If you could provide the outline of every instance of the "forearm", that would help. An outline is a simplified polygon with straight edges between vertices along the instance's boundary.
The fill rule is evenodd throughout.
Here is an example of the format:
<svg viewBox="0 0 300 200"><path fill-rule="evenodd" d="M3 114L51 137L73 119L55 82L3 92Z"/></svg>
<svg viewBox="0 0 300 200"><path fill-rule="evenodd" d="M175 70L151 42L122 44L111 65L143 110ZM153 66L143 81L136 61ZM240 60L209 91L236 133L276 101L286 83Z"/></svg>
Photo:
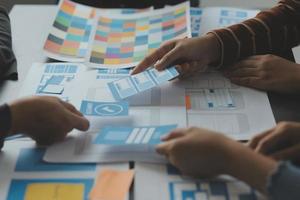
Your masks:
<svg viewBox="0 0 300 200"><path fill-rule="evenodd" d="M241 144L237 144L236 142L232 142L228 147L229 151L229 159L227 168L226 173L238 179L243 181L248 184L252 187L256 189L265 194L267 189L267 182L270 175L276 168L277 162L266 157L256 153L245 146Z"/></svg>
<svg viewBox="0 0 300 200"><path fill-rule="evenodd" d="M278 55L299 44L300 30L300 0L283 0L275 7L269 10L264 11L260 13L254 18L226 28L213 31L212 32L216 37L220 43L222 55L219 60L219 66L227 66L246 57L254 55L260 55L269 53Z"/></svg>

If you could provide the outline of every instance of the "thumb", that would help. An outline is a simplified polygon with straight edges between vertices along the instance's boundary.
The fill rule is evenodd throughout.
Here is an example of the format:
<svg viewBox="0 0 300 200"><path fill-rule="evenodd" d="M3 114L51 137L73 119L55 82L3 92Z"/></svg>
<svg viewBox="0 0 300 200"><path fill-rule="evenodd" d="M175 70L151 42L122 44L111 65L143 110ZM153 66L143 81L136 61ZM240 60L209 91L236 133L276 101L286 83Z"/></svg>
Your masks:
<svg viewBox="0 0 300 200"><path fill-rule="evenodd" d="M156 152L159 154L163 155L168 156L170 152L169 150L170 148L171 142L165 142L158 144L156 147Z"/></svg>
<svg viewBox="0 0 300 200"><path fill-rule="evenodd" d="M70 120L73 126L73 128L75 128L81 131L86 131L88 130L90 125L89 120L82 116L80 116L72 112L69 112Z"/></svg>

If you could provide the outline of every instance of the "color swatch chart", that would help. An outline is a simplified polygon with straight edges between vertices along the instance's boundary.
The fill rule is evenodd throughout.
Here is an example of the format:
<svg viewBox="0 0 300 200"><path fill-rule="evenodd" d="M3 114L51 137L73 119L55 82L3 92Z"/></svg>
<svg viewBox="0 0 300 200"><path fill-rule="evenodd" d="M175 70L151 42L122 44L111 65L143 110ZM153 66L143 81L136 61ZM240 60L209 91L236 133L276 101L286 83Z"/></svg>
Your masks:
<svg viewBox="0 0 300 200"><path fill-rule="evenodd" d="M167 82L168 81L178 76L179 74L175 68L174 66L163 71L157 71L157 70L153 68L151 69L135 75L126 77L112 82L108 83L108 87L116 100L121 100L145 91L150 89Z"/></svg>
<svg viewBox="0 0 300 200"><path fill-rule="evenodd" d="M116 67L132 67L142 60L146 55L159 47L164 42L176 38L182 38L190 36L190 20L189 5L184 3L177 6L165 8L164 9L151 11L144 13L138 13L129 15L112 17L108 16L99 16L98 20L97 27L89 60L90 63L95 64L99 67L115 66Z"/></svg>
<svg viewBox="0 0 300 200"><path fill-rule="evenodd" d="M93 142L94 144L117 145L131 145L133 144L138 145L142 144L155 145L160 143L161 141L161 137L167 134L171 131L177 127L177 125L166 125L162 126L140 127L104 127Z"/></svg>
<svg viewBox="0 0 300 200"><path fill-rule="evenodd" d="M88 46L91 33L92 29L93 20L95 15L95 9L90 7L74 3L68 0L63 0L61 4L57 15L52 28L45 44L44 48L46 51L60 55L66 56L70 59L66 60L62 57L55 58L59 60L71 61L72 58L76 59L81 58L83 62L85 57L88 50Z"/></svg>
<svg viewBox="0 0 300 200"><path fill-rule="evenodd" d="M200 181L196 182L192 181L175 181L169 183L170 200L216 200L214 199L223 200L256 200L258 199L255 193L252 189L240 182L239 183L235 182L215 181Z"/></svg>

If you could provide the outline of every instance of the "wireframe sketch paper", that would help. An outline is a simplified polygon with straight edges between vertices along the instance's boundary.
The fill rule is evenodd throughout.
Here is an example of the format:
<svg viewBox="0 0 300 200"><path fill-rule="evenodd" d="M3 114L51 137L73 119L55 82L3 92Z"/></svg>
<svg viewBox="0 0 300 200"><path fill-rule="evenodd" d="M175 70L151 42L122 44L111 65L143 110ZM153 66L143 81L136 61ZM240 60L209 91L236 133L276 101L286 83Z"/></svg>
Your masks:
<svg viewBox="0 0 300 200"><path fill-rule="evenodd" d="M116 100L121 100L145 91L165 83L174 78L178 76L179 74L175 68L174 66L163 71L157 71L157 70L153 68L132 76L130 76L111 82L107 84L112 94Z"/></svg>
<svg viewBox="0 0 300 200"><path fill-rule="evenodd" d="M236 24L251 18L255 17L259 10L249 9L245 9L230 7L207 7L203 8L192 8L190 9L191 15L191 23L192 27L191 29L193 38L194 37L201 36L214 29L222 28L228 26Z"/></svg>
<svg viewBox="0 0 300 200"><path fill-rule="evenodd" d="M230 177L224 176L209 180L201 179L197 179L197 180L182 176L180 172L177 169L170 165L162 165L143 163L136 163L135 168L135 173L134 196L136 199L151 200L155 199L160 200L214 200L218 199L223 200L261 200L266 199L260 195L253 189L248 186L244 183Z"/></svg>
<svg viewBox="0 0 300 200"><path fill-rule="evenodd" d="M187 126L198 126L214 130L223 133L232 138L238 140L250 140L254 135L271 128L276 124L270 104L266 93L248 88L243 87L232 84L228 79L224 77L218 72L206 72L208 73L203 73L182 82L185 88L186 96L187 122Z"/></svg>
<svg viewBox="0 0 300 200"><path fill-rule="evenodd" d="M112 162L128 160L128 159L149 162L165 162L165 159L156 154L153 147L149 148L147 146L146 151L129 152L127 151L120 152L114 150L110 147L94 144L98 134L103 128L108 126L121 127L138 127L161 126L175 124L179 127L186 127L185 93L183 88L177 85L176 82L169 82L162 86L154 88L144 92L140 95L138 94L126 100L129 105L128 116L118 116L118 113L125 109L113 105L98 107L97 112L93 111L97 106L91 104L88 109L90 113L102 112L103 107L105 112L117 113L115 116L91 116L87 115L83 112L90 121L91 127L87 133L77 133L77 137L49 148L45 159L50 162ZM72 103L79 109L82 107L82 102L111 102L118 105L120 102L115 100L109 89L107 87L107 83L126 77L130 76L130 70L124 69L102 69L85 72L85 75L80 77L66 89ZM144 128L140 137L144 139ZM149 135L153 132L150 129ZM87 110L85 105L83 110Z"/></svg>
<svg viewBox="0 0 300 200"><path fill-rule="evenodd" d="M34 63L30 69L24 82L19 94L20 97L35 95L43 96L43 95L59 97L63 100L67 101L69 100L68 96L65 91L65 89L75 78L81 74L86 70L86 66L76 63L48 63L44 64L40 63Z"/></svg>

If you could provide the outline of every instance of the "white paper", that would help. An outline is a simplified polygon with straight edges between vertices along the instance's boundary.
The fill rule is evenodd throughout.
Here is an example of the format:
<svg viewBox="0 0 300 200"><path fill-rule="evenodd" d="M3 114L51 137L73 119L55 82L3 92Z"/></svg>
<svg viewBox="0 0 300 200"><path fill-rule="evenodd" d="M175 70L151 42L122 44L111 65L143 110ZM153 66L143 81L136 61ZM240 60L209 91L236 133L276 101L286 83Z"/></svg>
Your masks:
<svg viewBox="0 0 300 200"><path fill-rule="evenodd" d="M153 148L146 149L142 152L127 152L121 149L116 150L103 145L96 145L92 142L95 137L95 133L99 132L102 127L107 125L114 126L140 126L176 124L180 127L186 127L186 113L184 97L185 97L185 90L176 83L170 82L161 87L158 87L128 99L129 105L129 117L86 117L90 120L91 126L90 130L86 133L77 132L77 137L73 138L49 148L45 156L45 160L52 162L105 162L130 161L157 162L165 162L164 158L157 155ZM107 83L129 75L129 71L122 69L118 69L122 71L114 70L107 70L108 72L95 70L86 72L66 88L67 93L70 98L70 102L74 104L79 110L82 100L104 102L113 102L115 101L111 93L107 87Z"/></svg>
<svg viewBox="0 0 300 200"><path fill-rule="evenodd" d="M71 63L48 63L44 64L40 63L34 63L27 74L27 75L19 94L19 97L23 97L27 96L38 95L42 96L45 95L50 96L54 96L62 99L63 100L68 101L69 97L65 92L64 89L70 83L80 74L86 70L86 68L84 65ZM58 76L62 78L54 87L47 88L49 81L53 76Z"/></svg>
<svg viewBox="0 0 300 200"><path fill-rule="evenodd" d="M251 18L255 17L259 10L244 9L231 7L205 7L207 8L202 8L202 12L201 14L200 21L199 36L203 35L212 30L225 27L239 23L248 19ZM199 19L199 16L195 17Z"/></svg>
<svg viewBox="0 0 300 200"><path fill-rule="evenodd" d="M276 124L268 98L267 93L256 90L235 85L225 78L218 72L206 72L208 73L199 74L189 79L182 82L186 90L186 95L191 97L191 108L187 110L187 122L188 126L196 126L211 129L222 133L236 140L250 140L254 135L271 128ZM216 93L209 93L210 90Z"/></svg>
<svg viewBox="0 0 300 200"><path fill-rule="evenodd" d="M95 178L96 178L101 170L106 168L120 170L128 170L129 167L128 163L112 164L108 165L86 164L69 165L61 164L48 164L43 162L40 154L43 150L36 149L35 143L31 141L10 141L5 143L5 145L0 156L0 171L1 169L0 178L1 179L0 186L0 196L4 199L12 200L13 199L24 199L23 193L24 189L22 185L25 183L27 185L35 181L38 183L44 182L49 183L53 182L58 183L66 183L63 181L70 181L70 183L84 183L80 180L84 180L92 186ZM86 184L85 187L89 193L88 188ZM84 199L88 199L87 195Z"/></svg>
<svg viewBox="0 0 300 200"><path fill-rule="evenodd" d="M247 196L247 200L260 200L264 198L260 195L254 193L256 192L244 183L228 177L222 177L212 180L194 180L180 175L180 174L169 171L167 166L161 165L146 164L136 163L135 168L136 175L135 173L134 195L135 199L152 200L200 200L242 200L241 196Z"/></svg>
<svg viewBox="0 0 300 200"><path fill-rule="evenodd" d="M298 46L292 49L293 53L296 63L300 64L300 46Z"/></svg>

